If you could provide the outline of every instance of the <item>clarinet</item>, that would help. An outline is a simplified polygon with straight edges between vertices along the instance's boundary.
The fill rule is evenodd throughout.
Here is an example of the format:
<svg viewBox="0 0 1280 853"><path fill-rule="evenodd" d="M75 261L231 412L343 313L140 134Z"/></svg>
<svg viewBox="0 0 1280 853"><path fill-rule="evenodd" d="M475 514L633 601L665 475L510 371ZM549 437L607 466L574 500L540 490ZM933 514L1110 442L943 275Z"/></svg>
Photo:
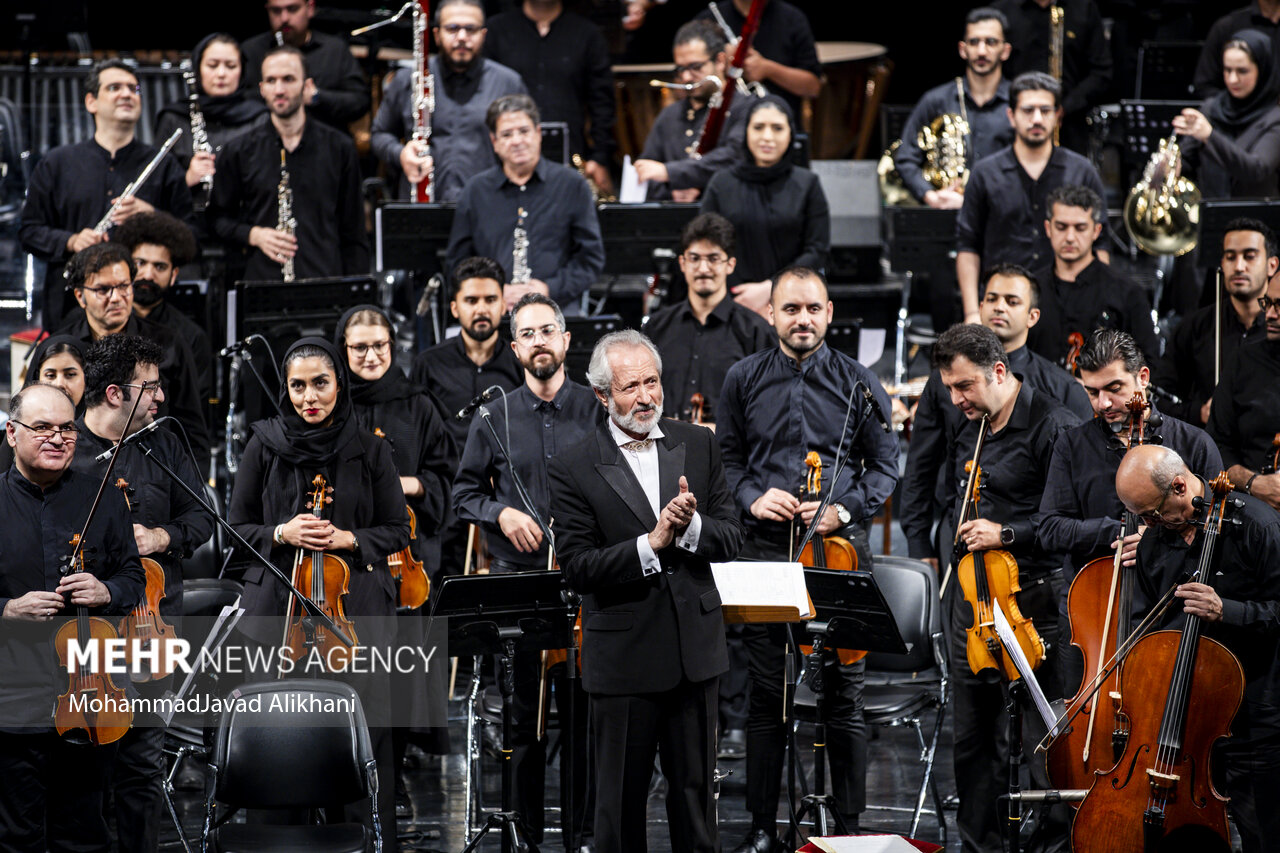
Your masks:
<svg viewBox="0 0 1280 853"><path fill-rule="evenodd" d="M513 233L513 262L511 283L518 285L527 284L532 277L530 268L528 264L528 254L529 242L528 235L524 227L526 212L521 206L518 210L518 221Z"/></svg>
<svg viewBox="0 0 1280 853"><path fill-rule="evenodd" d="M208 138L206 123L198 101L198 92L195 72L189 60L183 62L183 77L188 91L189 109L193 154L212 153L213 149ZM201 177L201 183L206 193L211 192L214 176L209 174Z"/></svg>
<svg viewBox="0 0 1280 853"><path fill-rule="evenodd" d="M297 223L292 213L293 200L289 174L286 164L286 152L282 147L281 152L281 175L277 191L277 201L278 213L276 230L280 232L291 236L295 235ZM290 257L280 263L284 282L291 282L295 281L294 264L294 258Z"/></svg>
<svg viewBox="0 0 1280 853"><path fill-rule="evenodd" d="M415 0L412 7L413 15L413 67L411 86L413 129L410 142L419 153L428 151L432 129L431 123L434 110L434 81L428 65L426 30L429 17L429 0ZM434 201L433 169L415 186L414 201L418 203L426 203Z"/></svg>
<svg viewBox="0 0 1280 853"><path fill-rule="evenodd" d="M180 127L171 134L155 157L150 161L139 176L127 186L121 194L112 204L106 213L93 229L96 234L105 234L111 226L111 220L125 200L133 197L158 166L161 161L172 148L180 136L182 131Z"/></svg>

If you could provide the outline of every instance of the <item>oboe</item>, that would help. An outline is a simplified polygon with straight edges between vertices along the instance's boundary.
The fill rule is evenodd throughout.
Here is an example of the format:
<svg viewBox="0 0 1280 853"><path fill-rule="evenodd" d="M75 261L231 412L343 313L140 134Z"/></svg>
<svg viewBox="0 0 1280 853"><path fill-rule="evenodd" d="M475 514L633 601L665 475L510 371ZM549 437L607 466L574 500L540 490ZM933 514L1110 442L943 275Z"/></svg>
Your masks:
<svg viewBox="0 0 1280 853"><path fill-rule="evenodd" d="M532 276L528 261L529 238L524 226L526 210L521 206L518 210L518 221L513 233L513 262L511 284L528 284Z"/></svg>
<svg viewBox="0 0 1280 853"><path fill-rule="evenodd" d="M291 236L295 235L297 223L292 213L292 206L293 200L289 174L286 164L286 151L281 148L281 177L278 185L277 196L278 213L276 230L280 232ZM292 283L295 279L294 258L290 257L281 262L283 281Z"/></svg>
<svg viewBox="0 0 1280 853"><path fill-rule="evenodd" d="M112 204L106 213L93 229L96 234L105 234L112 224L111 220L125 200L133 197L154 171L162 160L176 143L181 134L181 128L174 130L155 157L150 161L139 176L127 186L121 194Z"/></svg>
<svg viewBox="0 0 1280 853"><path fill-rule="evenodd" d="M193 154L212 153L213 150L208 138L206 123L198 99L198 91L196 74L189 59L183 62L183 77L188 90L189 108ZM200 180L206 193L211 192L214 174L206 174Z"/></svg>

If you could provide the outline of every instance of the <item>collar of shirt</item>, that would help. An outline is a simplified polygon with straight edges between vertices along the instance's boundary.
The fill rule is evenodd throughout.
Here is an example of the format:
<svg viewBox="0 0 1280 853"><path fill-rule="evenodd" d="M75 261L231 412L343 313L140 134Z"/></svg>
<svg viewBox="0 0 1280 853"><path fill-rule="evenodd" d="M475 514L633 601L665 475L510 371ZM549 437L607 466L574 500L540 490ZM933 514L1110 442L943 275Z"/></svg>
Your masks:
<svg viewBox="0 0 1280 853"><path fill-rule="evenodd" d="M616 423L611 416L607 420L610 434L619 448L628 443L637 440L623 431ZM656 440L665 437L659 424L655 424L647 438ZM648 449L649 451L656 452L652 444Z"/></svg>
<svg viewBox="0 0 1280 853"><path fill-rule="evenodd" d="M994 439L1013 431L1022 431L1028 429L1030 422L1031 398L1034 392L1024 381L1016 397L1013 410L1006 424L998 433L991 432L988 437Z"/></svg>
<svg viewBox="0 0 1280 853"><path fill-rule="evenodd" d="M695 315L691 304L687 299L680 303L681 316L693 323L709 327L713 325L725 325L729 323L734 309L734 301L731 295L726 293L724 297L707 316L706 321L700 324Z"/></svg>
<svg viewBox="0 0 1280 853"><path fill-rule="evenodd" d="M541 182L545 182L547 175L548 164L546 158L540 156L530 179L524 186L527 186L535 181ZM509 186L516 187L503 168L499 165L498 169L500 177L499 187L504 187Z"/></svg>
<svg viewBox="0 0 1280 853"><path fill-rule="evenodd" d="M571 391L572 382L566 377L561 386L551 401L545 400L534 393L526 383L521 385L519 391L525 404L535 411L548 407L561 411Z"/></svg>
<svg viewBox="0 0 1280 853"><path fill-rule="evenodd" d="M100 152L102 156L109 162L113 162L129 156L134 150L142 144L135 135L128 143L117 150L114 155L98 143L95 137L91 136L89 140L96 151Z"/></svg>
<svg viewBox="0 0 1280 853"><path fill-rule="evenodd" d="M46 490L28 480L19 470L15 462L8 471L7 475L15 487L25 492L30 496L38 500L44 500L59 492L63 482L73 474L69 467L64 471L62 476Z"/></svg>
<svg viewBox="0 0 1280 853"><path fill-rule="evenodd" d="M1000 158L1000 167L1005 171L1021 171L1026 175L1026 171L1017 157L1012 144L996 155ZM1044 180L1045 174L1052 170L1065 169L1065 160L1067 156L1061 146L1055 145L1049 160L1037 181Z"/></svg>
<svg viewBox="0 0 1280 853"><path fill-rule="evenodd" d="M816 367L825 363L830 357L830 347L823 341L809 356L797 364L796 360L784 352L780 346L771 350L773 357L783 361L793 372L803 375Z"/></svg>
<svg viewBox="0 0 1280 853"><path fill-rule="evenodd" d="M973 97L967 75L960 75L963 82L963 89L970 106L976 109L991 109L993 105L1003 102L1007 104L1010 100L1010 81L1003 76L992 99L979 106Z"/></svg>
<svg viewBox="0 0 1280 853"><path fill-rule="evenodd" d="M1023 346L1011 351L1006 354L1009 361L1011 370L1016 374L1020 375L1024 373L1031 360L1030 349L1024 344Z"/></svg>
<svg viewBox="0 0 1280 853"><path fill-rule="evenodd" d="M438 66L443 77L446 81L451 83L456 80L474 81L479 77L486 59L478 56L467 68L460 70L455 69L448 63L441 60Z"/></svg>

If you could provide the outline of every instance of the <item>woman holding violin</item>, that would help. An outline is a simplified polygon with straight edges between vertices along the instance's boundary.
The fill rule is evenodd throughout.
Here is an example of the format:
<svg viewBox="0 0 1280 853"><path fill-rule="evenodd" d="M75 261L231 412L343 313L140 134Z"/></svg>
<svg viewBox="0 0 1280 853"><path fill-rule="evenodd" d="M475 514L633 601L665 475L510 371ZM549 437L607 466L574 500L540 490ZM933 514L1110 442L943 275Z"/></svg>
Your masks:
<svg viewBox="0 0 1280 853"><path fill-rule="evenodd" d="M353 412L346 360L332 343L320 338L303 338L287 349L282 366L284 386L279 397L280 415L253 424L253 435L243 455L229 509L229 521L254 548L271 559L305 594L336 618L345 617L343 630L363 646L390 646L395 639L396 590L386 558L409 545L409 525L404 496L388 442L362 429ZM297 666L293 673L305 677L338 677L359 690L378 757L380 784L379 803L384 843L395 838L394 771L389 733L391 695L388 674L331 675ZM284 625L280 618L292 609L286 589L260 565L251 565L244 577L242 630L255 642L274 649L281 647Z"/></svg>

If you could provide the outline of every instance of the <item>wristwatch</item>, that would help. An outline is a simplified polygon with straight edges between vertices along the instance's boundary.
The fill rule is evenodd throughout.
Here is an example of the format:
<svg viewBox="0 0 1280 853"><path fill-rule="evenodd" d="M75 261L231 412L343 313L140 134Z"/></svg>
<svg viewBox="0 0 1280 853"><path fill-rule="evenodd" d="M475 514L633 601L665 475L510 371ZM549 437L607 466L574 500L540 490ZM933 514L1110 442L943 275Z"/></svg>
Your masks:
<svg viewBox="0 0 1280 853"><path fill-rule="evenodd" d="M842 526L850 524L852 520L851 512L842 504L837 502L832 504L832 506L835 510L839 521Z"/></svg>
<svg viewBox="0 0 1280 853"><path fill-rule="evenodd" d="M1015 533L1013 528L1009 526L1004 526L1001 528L1000 539L1002 545L1011 545L1015 540Z"/></svg>

